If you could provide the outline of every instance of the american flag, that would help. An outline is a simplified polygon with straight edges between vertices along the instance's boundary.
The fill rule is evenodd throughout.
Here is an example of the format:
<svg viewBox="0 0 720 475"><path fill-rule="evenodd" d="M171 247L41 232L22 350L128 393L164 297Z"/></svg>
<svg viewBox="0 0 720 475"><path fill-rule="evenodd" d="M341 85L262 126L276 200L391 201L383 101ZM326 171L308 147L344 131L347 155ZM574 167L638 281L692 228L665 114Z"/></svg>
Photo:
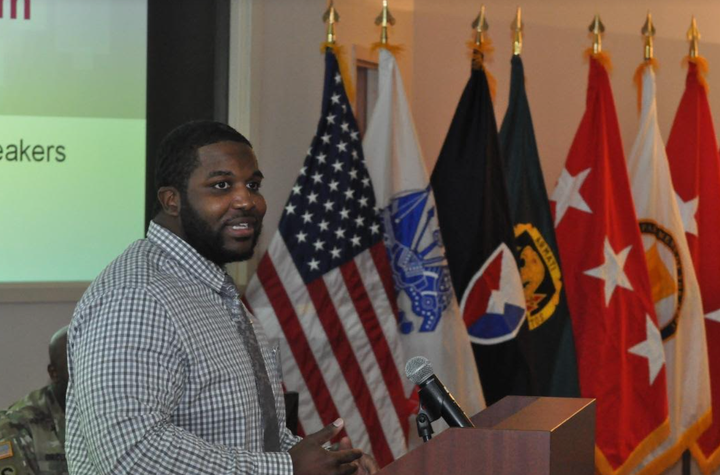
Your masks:
<svg viewBox="0 0 720 475"><path fill-rule="evenodd" d="M341 417L346 421L345 428L354 446L373 454L382 467L406 452L410 406L406 395L407 383L400 375L404 360L397 328L397 310L390 266L383 240L383 225L375 205L375 195L364 160L358 128L346 95L337 60L332 49L325 52L326 67L321 116L317 131L283 212L279 226L246 291L246 300L267 331L270 339L279 342L285 388L300 392L299 418L305 433L313 432Z"/></svg>

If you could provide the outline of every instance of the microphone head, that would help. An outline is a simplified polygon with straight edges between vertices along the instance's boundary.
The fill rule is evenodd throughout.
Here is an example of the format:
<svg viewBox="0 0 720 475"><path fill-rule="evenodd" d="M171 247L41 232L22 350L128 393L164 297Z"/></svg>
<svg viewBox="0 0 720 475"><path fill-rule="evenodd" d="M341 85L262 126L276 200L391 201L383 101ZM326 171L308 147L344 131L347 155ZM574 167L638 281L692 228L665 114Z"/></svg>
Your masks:
<svg viewBox="0 0 720 475"><path fill-rule="evenodd" d="M407 378L415 384L420 385L433 375L434 373L431 363L424 357L420 356L417 356L412 358L406 363L405 370Z"/></svg>

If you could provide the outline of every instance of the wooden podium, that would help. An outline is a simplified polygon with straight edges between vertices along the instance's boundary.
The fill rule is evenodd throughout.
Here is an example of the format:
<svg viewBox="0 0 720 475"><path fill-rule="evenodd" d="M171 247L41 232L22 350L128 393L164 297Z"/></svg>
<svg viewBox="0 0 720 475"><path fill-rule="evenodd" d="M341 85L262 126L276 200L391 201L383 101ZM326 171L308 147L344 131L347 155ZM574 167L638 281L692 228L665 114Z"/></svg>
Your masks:
<svg viewBox="0 0 720 475"><path fill-rule="evenodd" d="M594 475L595 399L509 396L470 418L476 428L449 428L426 443L416 448L381 470L380 475L453 474L534 475Z"/></svg>

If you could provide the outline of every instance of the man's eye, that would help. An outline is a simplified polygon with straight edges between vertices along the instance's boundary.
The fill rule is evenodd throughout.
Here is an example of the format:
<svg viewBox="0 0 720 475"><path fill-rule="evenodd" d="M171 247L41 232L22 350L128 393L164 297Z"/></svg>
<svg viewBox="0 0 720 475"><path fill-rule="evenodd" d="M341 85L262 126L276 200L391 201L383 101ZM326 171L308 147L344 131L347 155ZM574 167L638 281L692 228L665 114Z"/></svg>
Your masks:
<svg viewBox="0 0 720 475"><path fill-rule="evenodd" d="M261 183L259 182L251 182L247 184L247 186L248 188L253 191L259 191L261 187Z"/></svg>
<svg viewBox="0 0 720 475"><path fill-rule="evenodd" d="M213 186L213 188L220 190L225 190L230 188L230 183L227 181L223 181L221 182L215 183Z"/></svg>

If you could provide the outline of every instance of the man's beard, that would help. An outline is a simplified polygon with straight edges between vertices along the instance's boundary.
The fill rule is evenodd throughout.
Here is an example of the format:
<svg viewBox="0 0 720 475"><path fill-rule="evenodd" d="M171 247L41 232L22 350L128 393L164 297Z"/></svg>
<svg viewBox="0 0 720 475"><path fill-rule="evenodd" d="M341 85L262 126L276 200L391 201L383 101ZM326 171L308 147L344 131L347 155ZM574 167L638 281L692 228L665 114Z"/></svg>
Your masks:
<svg viewBox="0 0 720 475"><path fill-rule="evenodd" d="M262 229L261 221L256 221L255 230L252 239L252 244L249 250L243 253L229 250L224 248L222 232L222 228L218 231L214 231L206 221L202 219L195 209L190 205L187 196L183 196L180 214L182 226L186 241L200 254L204 257L218 265L222 266L228 263L247 260L252 257Z"/></svg>

